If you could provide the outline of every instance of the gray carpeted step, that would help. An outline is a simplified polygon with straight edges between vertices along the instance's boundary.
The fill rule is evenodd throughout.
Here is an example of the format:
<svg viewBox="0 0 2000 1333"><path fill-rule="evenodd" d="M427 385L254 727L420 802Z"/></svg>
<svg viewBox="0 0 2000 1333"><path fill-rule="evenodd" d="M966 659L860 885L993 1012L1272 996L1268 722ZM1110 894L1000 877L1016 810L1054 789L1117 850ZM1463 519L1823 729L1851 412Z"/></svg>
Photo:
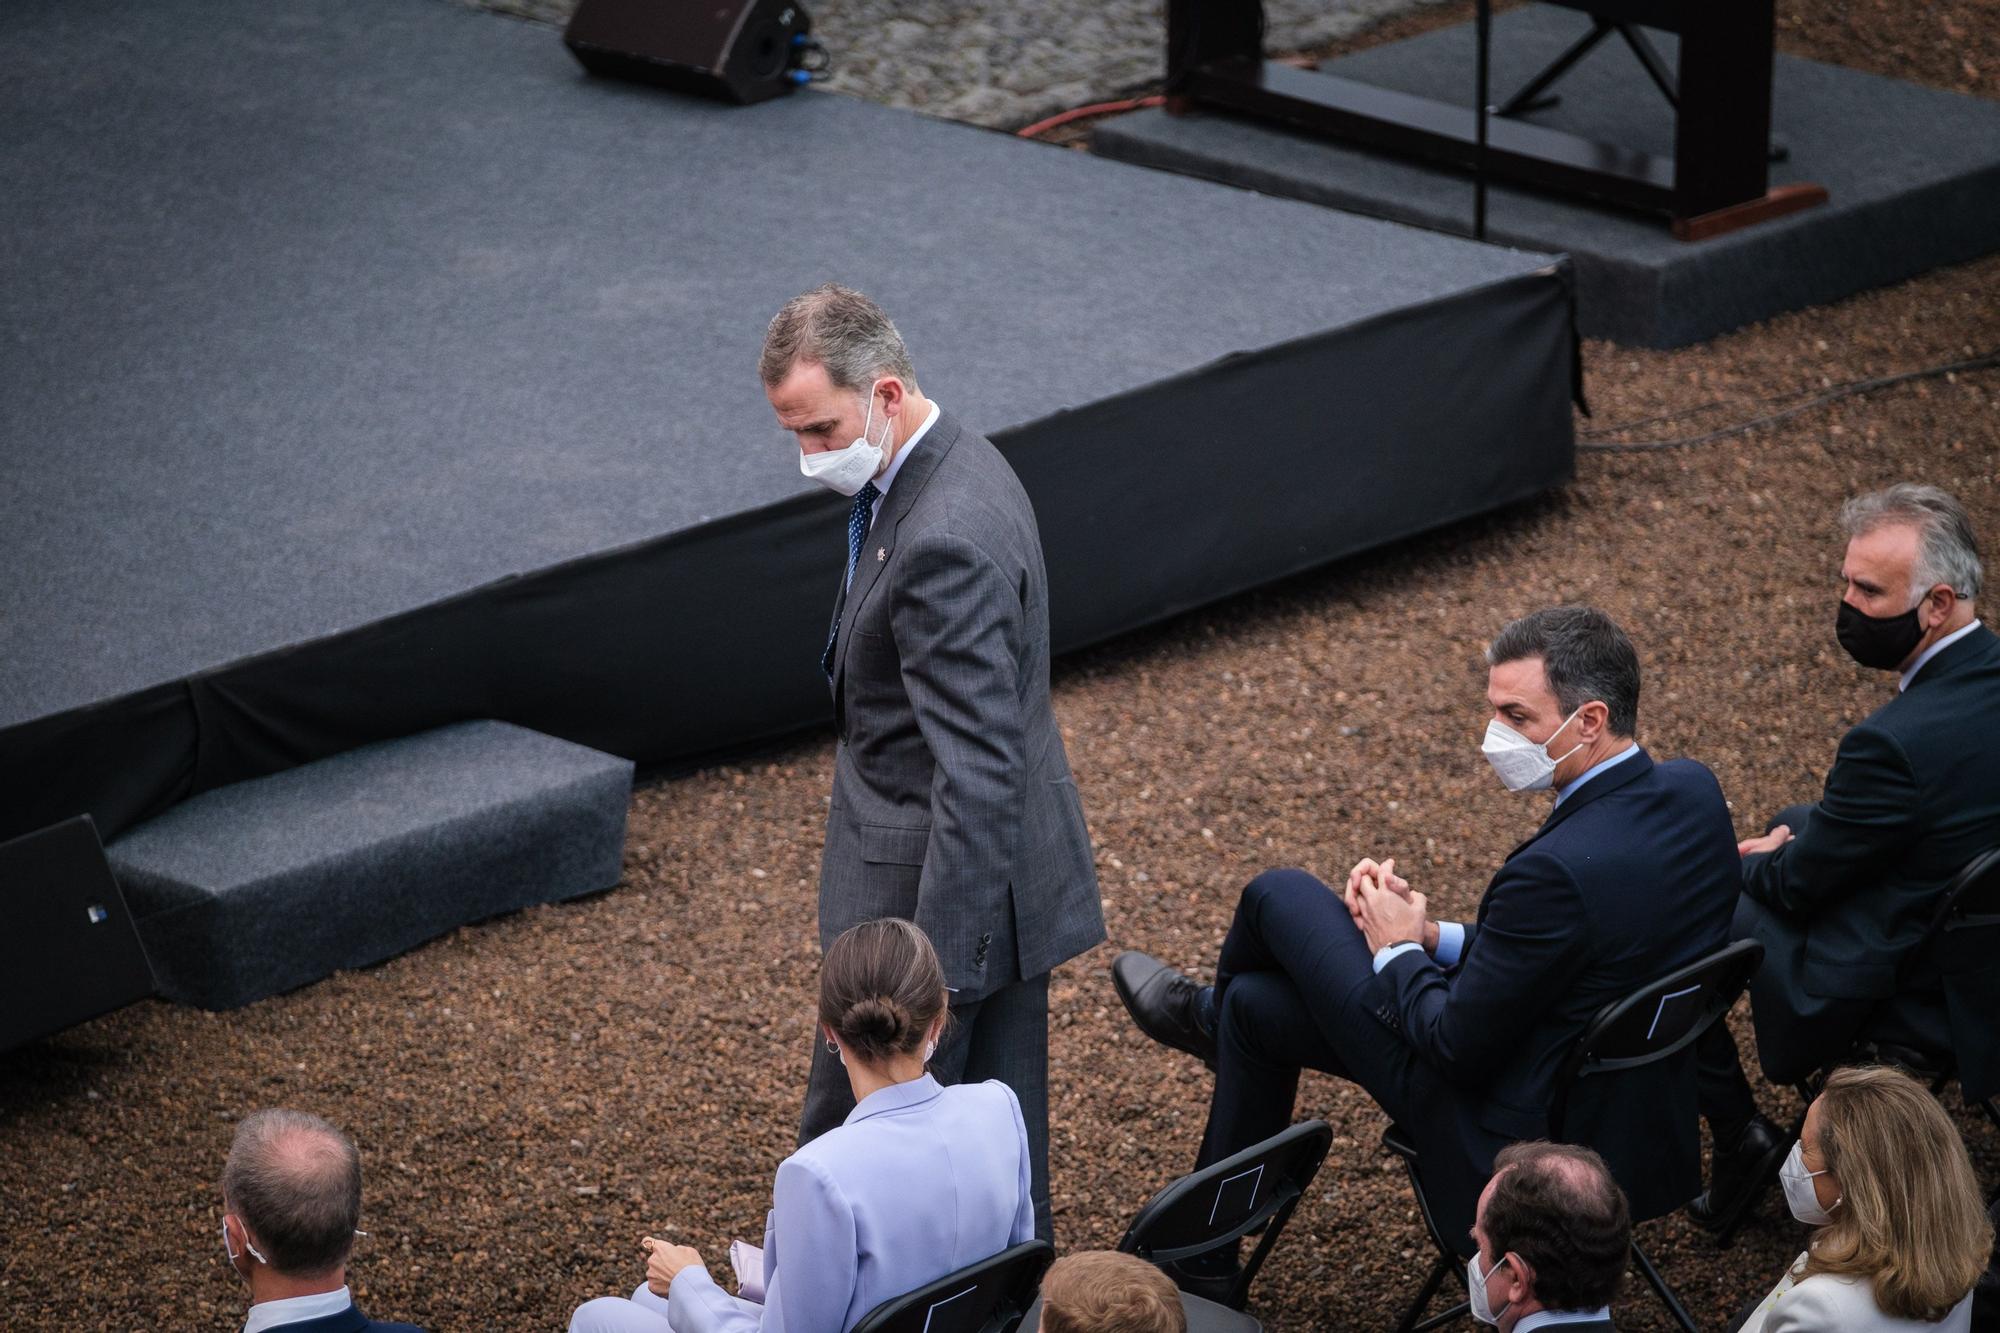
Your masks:
<svg viewBox="0 0 2000 1333"><path fill-rule="evenodd" d="M372 745L277 774L204 793L129 831L107 849L167 998L215 1009L235 1007L309 983L337 970L380 962L460 925L535 904L608 889L619 879L633 768L629 761L504 723L478 720Z"/></svg>

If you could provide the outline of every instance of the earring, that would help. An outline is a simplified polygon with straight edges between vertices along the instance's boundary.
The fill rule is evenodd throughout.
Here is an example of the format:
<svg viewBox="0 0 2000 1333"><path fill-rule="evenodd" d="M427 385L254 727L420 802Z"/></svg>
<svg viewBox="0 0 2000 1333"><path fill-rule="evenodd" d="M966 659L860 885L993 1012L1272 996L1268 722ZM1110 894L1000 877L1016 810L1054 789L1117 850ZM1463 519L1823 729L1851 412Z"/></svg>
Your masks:
<svg viewBox="0 0 2000 1333"><path fill-rule="evenodd" d="M829 1054L839 1054L839 1049L837 1043L830 1037L826 1040L826 1049Z"/></svg>

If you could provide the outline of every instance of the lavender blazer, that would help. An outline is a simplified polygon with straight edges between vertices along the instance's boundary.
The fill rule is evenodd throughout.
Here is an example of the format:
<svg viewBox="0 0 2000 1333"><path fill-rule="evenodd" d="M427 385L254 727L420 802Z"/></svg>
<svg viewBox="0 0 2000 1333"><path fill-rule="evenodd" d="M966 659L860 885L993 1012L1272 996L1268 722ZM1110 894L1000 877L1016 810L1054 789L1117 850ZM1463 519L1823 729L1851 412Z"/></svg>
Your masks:
<svg viewBox="0 0 2000 1333"><path fill-rule="evenodd" d="M703 1267L684 1268L669 1287L669 1321L675 1333L844 1333L877 1305L1030 1238L1035 1234L1029 1152L1022 1114L1013 1090L997 1081L942 1087L929 1075L882 1089L865 1098L841 1124L802 1147L779 1166L764 1242L766 1302L760 1307L725 1293Z"/></svg>

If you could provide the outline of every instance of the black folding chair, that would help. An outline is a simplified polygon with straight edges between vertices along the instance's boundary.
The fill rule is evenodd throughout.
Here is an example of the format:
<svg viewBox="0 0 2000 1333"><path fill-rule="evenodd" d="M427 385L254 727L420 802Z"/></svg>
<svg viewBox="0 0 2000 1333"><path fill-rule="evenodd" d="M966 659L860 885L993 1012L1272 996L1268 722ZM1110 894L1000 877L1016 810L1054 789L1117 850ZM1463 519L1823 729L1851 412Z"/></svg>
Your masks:
<svg viewBox="0 0 2000 1333"><path fill-rule="evenodd" d="M1015 1333L1037 1295L1040 1279L1055 1256L1049 1243L1032 1239L905 1294L880 1304L856 1325L851 1333Z"/></svg>
<svg viewBox="0 0 2000 1333"><path fill-rule="evenodd" d="M1763 960L1763 945L1748 939L1731 944L1602 1008L1576 1041L1557 1074L1549 1117L1550 1139L1564 1143L1567 1110L1574 1087L1584 1079L1613 1076L1679 1055L1730 1010ZM1435 1317L1422 1317L1449 1273L1464 1284L1464 1270L1455 1250L1439 1229L1422 1183L1417 1145L1400 1126L1392 1125L1384 1134L1384 1147L1404 1161L1423 1222L1439 1254L1424 1284L1399 1325L1397 1333L1425 1333L1469 1314L1469 1305L1463 1302ZM1634 1237L1631 1258L1681 1330L1697 1333L1697 1325Z"/></svg>
<svg viewBox="0 0 2000 1333"><path fill-rule="evenodd" d="M1160 1266L1221 1250L1262 1227L1261 1239L1220 1301L1229 1311L1241 1311L1246 1304L1249 1287L1330 1149L1333 1132L1324 1121L1308 1120L1168 1185L1141 1207L1117 1248ZM1202 1327L1255 1329L1258 1325L1241 1317L1226 1326L1211 1320Z"/></svg>
<svg viewBox="0 0 2000 1333"><path fill-rule="evenodd" d="M1926 965L1945 976L2000 969L2000 846L1977 855L1947 885L1937 913L1918 944L1904 958L1900 973L1904 978ZM1845 1065L1876 1064L1896 1066L1927 1085L1938 1096L1955 1079L1966 1104L1980 1108L1994 1125L2000 1128L2000 1069L1990 1061L1978 1069L1962 1068L1958 1053L1949 1047L1918 1047L1873 1037L1864 1021L1856 1039L1842 1055L1794 1085L1801 1099L1801 1111L1788 1130L1787 1148L1803 1133L1804 1107L1816 1097L1833 1071ZM1727 1247L1776 1177L1776 1166L1738 1199L1715 1232L1717 1246Z"/></svg>

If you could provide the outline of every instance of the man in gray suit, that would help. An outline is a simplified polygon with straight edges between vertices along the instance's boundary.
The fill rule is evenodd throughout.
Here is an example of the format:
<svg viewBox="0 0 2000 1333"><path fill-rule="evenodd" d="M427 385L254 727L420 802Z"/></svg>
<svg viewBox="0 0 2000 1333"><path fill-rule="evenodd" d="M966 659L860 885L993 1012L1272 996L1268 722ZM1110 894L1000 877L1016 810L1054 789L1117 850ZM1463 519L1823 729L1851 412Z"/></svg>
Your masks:
<svg viewBox="0 0 2000 1333"><path fill-rule="evenodd" d="M1050 1236L1047 1164L1047 1005L1051 969L1105 938L1089 836L1050 701L1047 583L1035 515L1018 479L991 443L922 396L901 334L867 296L829 283L793 299L771 321L760 362L761 379L781 425L799 440L801 472L853 499L841 555L832 622L820 663L831 687L838 743L818 901L822 949L850 925L887 915L914 920L934 942L953 993L953 1024L931 1066L942 1083L1000 1078L1019 1096L1032 1150L1037 1234ZM802 1143L841 1123L854 1102L836 1056L816 1042L800 1135Z"/></svg>

